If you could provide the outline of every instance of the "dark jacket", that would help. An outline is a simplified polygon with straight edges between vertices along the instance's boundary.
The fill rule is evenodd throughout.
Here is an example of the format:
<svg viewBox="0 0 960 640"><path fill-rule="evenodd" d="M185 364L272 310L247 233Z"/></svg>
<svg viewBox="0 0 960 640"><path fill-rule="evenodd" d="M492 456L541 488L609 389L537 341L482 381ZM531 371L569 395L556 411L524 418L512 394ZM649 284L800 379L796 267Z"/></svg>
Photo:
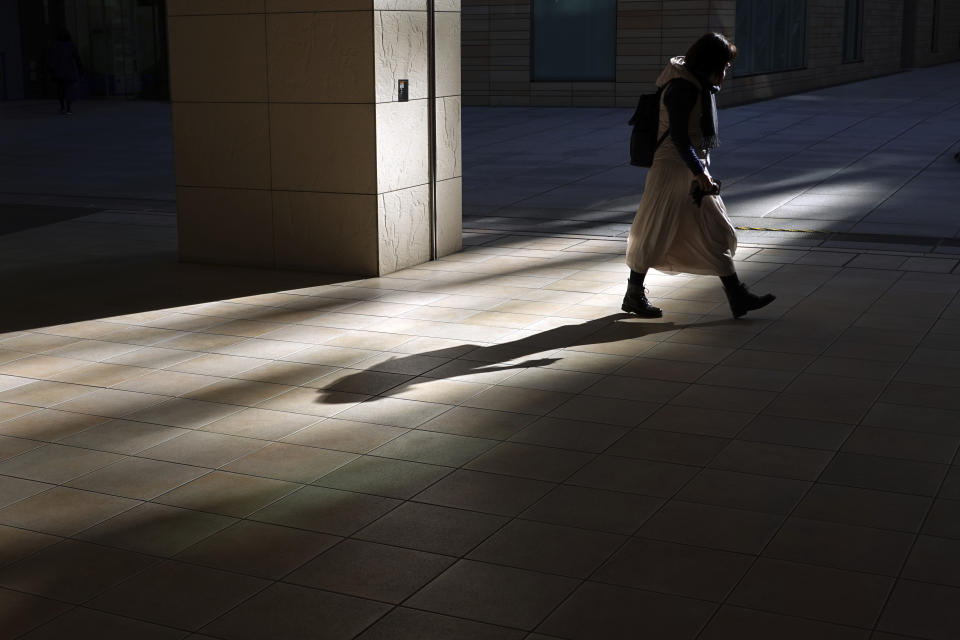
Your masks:
<svg viewBox="0 0 960 640"><path fill-rule="evenodd" d="M83 69L77 48L72 41L57 41L50 50L49 59L49 65L56 79L65 82L77 82L82 74Z"/></svg>

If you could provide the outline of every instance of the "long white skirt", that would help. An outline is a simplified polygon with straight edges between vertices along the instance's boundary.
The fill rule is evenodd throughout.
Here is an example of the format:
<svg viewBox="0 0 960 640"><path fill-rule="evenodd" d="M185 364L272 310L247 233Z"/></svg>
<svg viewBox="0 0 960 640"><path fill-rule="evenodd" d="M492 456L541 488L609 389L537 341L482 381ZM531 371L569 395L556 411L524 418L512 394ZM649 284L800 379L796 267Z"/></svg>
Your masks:
<svg viewBox="0 0 960 640"><path fill-rule="evenodd" d="M691 199L690 190L693 177L669 140L665 140L648 172L643 195L629 234L626 261L631 270L642 272L652 267L661 272L724 276L733 274L735 270L733 259L737 246L736 233L720 196L705 196L699 208Z"/></svg>

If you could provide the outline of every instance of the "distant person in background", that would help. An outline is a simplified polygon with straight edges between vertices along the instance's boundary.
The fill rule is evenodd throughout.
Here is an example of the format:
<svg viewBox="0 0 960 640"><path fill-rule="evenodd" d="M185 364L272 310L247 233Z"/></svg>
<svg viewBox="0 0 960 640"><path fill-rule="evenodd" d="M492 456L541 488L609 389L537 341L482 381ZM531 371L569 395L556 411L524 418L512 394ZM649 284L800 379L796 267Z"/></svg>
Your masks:
<svg viewBox="0 0 960 640"><path fill-rule="evenodd" d="M697 40L684 55L671 59L655 84L662 89L658 137L662 139L647 175L643 196L629 234L626 261L631 271L622 307L623 311L649 318L662 317L662 311L647 300L644 279L649 267L666 272L720 276L734 318L773 302L774 295L756 296L738 278L733 260L737 238L719 195L720 187L710 174L709 151L719 145L716 96L737 53L736 47L721 34L709 33Z"/></svg>
<svg viewBox="0 0 960 640"><path fill-rule="evenodd" d="M72 115L72 104L76 85L84 71L77 48L73 42L70 32L63 28L59 33L56 41L50 51L49 64L54 76L57 86L61 114Z"/></svg>

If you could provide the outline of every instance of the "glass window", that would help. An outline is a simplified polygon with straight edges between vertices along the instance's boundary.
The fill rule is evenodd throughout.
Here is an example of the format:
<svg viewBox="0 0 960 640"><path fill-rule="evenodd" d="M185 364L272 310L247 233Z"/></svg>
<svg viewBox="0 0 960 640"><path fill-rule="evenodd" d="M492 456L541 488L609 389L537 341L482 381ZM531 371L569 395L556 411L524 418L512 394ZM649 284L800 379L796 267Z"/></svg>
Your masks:
<svg viewBox="0 0 960 640"><path fill-rule="evenodd" d="M616 0L533 0L532 77L534 81L614 81L616 74Z"/></svg>
<svg viewBox="0 0 960 640"><path fill-rule="evenodd" d="M843 57L843 61L854 61L862 59L861 44L863 0L845 0L844 32Z"/></svg>
<svg viewBox="0 0 960 640"><path fill-rule="evenodd" d="M734 70L737 75L747 75L800 68L804 64L806 0L737 0L736 11L735 42L739 50Z"/></svg>

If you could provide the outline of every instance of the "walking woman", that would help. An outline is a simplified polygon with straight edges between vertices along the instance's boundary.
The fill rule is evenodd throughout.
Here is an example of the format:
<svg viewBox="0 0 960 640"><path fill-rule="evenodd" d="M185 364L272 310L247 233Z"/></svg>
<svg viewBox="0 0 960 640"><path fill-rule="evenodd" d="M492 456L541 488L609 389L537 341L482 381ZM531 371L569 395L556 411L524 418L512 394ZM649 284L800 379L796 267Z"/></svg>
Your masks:
<svg viewBox="0 0 960 640"><path fill-rule="evenodd" d="M720 276L733 316L738 318L773 301L774 295L755 296L737 277L733 259L738 239L719 196L719 186L709 174L709 151L718 145L716 95L737 53L736 47L719 33L707 33L691 46L686 55L673 58L657 80L657 86L662 88L658 139L662 139L647 175L644 193L629 234L626 261L631 270L627 291L622 304L623 311L650 318L662 317L662 310L648 302L643 278L650 267L670 273L684 273Z"/></svg>
<svg viewBox="0 0 960 640"><path fill-rule="evenodd" d="M72 104L76 85L84 71L77 48L73 42L70 32L63 28L59 33L56 41L50 51L49 58L49 64L52 70L57 87L61 114L72 115Z"/></svg>

